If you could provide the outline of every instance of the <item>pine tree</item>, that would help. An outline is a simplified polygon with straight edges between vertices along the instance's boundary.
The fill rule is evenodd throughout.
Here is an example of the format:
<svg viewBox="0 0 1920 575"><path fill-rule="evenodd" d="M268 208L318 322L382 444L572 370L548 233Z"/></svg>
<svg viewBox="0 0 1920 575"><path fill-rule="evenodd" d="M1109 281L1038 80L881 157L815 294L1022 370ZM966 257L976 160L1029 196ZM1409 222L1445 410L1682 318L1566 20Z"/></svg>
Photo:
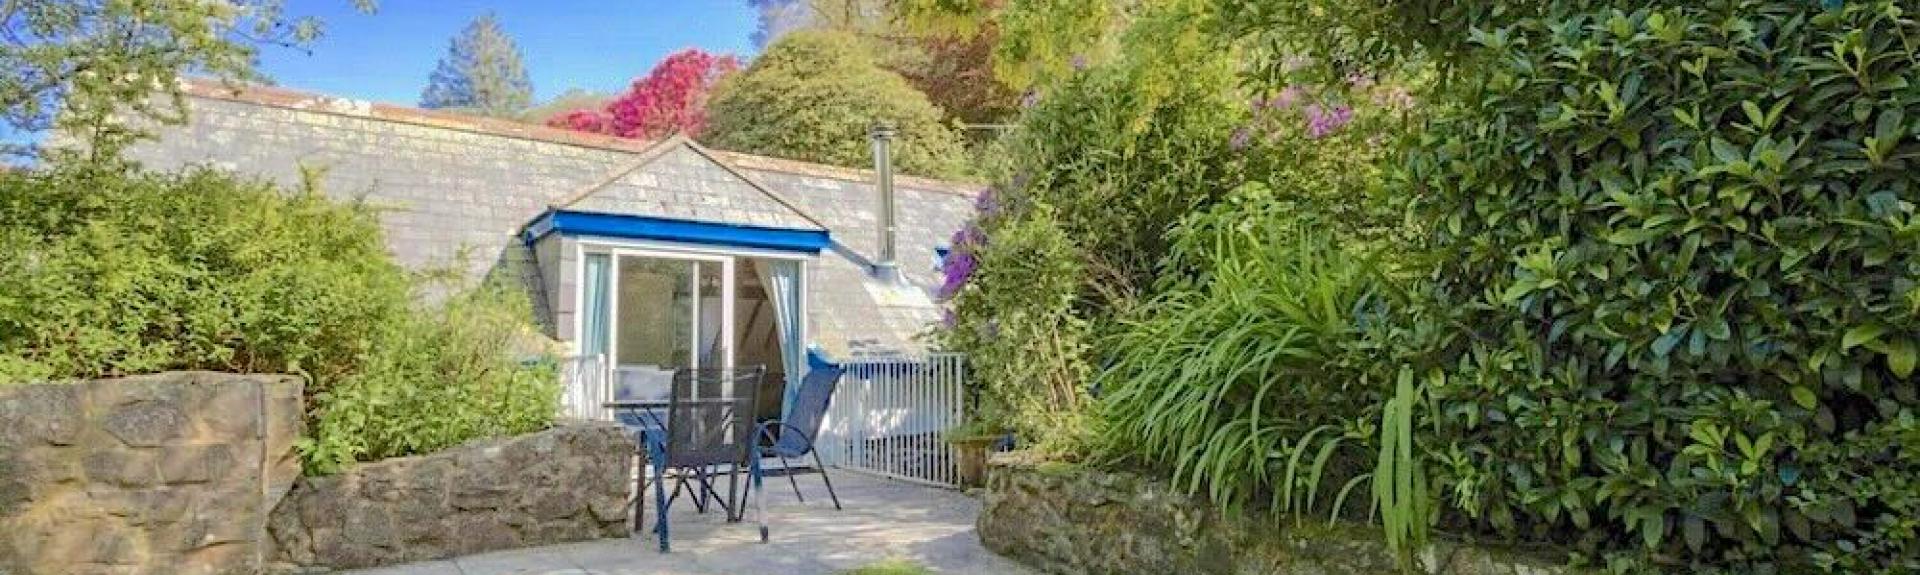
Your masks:
<svg viewBox="0 0 1920 575"><path fill-rule="evenodd" d="M463 109L491 116L512 116L526 109L532 101L532 87L523 63L520 51L492 14L485 14L476 19L451 41L448 53L439 62L422 94L421 107L435 109Z"/></svg>

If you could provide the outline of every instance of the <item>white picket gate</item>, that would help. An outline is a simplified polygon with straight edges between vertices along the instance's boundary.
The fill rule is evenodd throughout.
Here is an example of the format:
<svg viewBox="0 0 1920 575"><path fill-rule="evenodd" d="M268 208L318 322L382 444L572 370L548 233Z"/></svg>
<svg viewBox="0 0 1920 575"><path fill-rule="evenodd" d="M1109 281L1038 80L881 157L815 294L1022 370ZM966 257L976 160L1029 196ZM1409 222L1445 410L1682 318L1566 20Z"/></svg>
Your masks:
<svg viewBox="0 0 1920 575"><path fill-rule="evenodd" d="M816 444L824 461L830 465L918 483L950 487L958 484L956 452L948 442L945 433L965 421L963 384L967 372L963 354L941 353L914 360L852 362L843 365L848 370L839 383Z"/></svg>

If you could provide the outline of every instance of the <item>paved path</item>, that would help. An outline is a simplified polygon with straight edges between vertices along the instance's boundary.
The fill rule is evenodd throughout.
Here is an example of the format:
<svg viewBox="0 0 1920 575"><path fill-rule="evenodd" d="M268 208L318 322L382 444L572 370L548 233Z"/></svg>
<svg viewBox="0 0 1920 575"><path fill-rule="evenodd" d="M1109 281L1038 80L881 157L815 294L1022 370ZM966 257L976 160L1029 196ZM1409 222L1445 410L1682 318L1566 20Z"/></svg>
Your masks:
<svg viewBox="0 0 1920 575"><path fill-rule="evenodd" d="M768 478L767 502L772 534L770 543L760 544L751 511L745 523L727 524L719 512L697 515L684 497L675 506L672 522L673 553L659 554L653 538L614 539L499 552L353 572L362 575L690 575L757 574L828 575L891 558L915 562L938 573L1027 575L1032 572L983 548L973 528L980 501L957 492L916 486L842 471L833 475L845 509L834 511L816 474L799 476L806 503L798 503L783 478Z"/></svg>

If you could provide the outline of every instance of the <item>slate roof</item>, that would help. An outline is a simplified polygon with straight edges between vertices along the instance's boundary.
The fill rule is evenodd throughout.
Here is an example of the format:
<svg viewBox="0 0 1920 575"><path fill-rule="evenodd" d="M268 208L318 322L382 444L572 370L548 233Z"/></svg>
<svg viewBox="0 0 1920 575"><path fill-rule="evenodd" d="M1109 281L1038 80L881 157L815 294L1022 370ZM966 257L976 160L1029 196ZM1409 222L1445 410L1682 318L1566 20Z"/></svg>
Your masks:
<svg viewBox="0 0 1920 575"><path fill-rule="evenodd" d="M826 230L817 218L799 209L790 199L723 161L715 158L710 151L685 137L676 135L657 144L599 181L553 204L555 208L604 213L637 215L700 221L723 222L803 230Z"/></svg>
<svg viewBox="0 0 1920 575"><path fill-rule="evenodd" d="M542 276L530 249L516 237L526 224L552 207L713 221L740 221L766 226L829 230L835 245L809 268L812 342L836 359L913 355L925 349L915 338L941 316L929 292L939 282L934 252L970 217L978 184L896 176L897 247L908 290L877 284L867 272L877 244L877 197L871 172L704 148L686 139L646 142L257 86L230 86L198 79L183 84L192 113L185 125L159 127L157 140L137 145L128 155L154 168L209 164L296 185L303 169L322 168L322 191L336 197L360 199L380 207L389 247L408 266L460 265L471 276L516 275L537 293L538 312L550 322L571 321L572 289ZM566 338L571 330L554 328L553 335Z"/></svg>

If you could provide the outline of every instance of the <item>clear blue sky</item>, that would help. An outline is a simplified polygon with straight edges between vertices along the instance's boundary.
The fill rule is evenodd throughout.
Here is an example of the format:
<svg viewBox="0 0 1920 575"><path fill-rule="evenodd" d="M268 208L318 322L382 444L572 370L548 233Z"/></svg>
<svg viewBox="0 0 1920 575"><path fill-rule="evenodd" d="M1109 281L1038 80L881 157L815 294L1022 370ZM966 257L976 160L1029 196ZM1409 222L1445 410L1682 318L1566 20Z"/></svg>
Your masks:
<svg viewBox="0 0 1920 575"><path fill-rule="evenodd" d="M262 48L260 70L281 86L361 99L410 105L416 104L429 75L453 37L475 17L492 11L521 49L539 102L574 87L610 92L621 90L635 77L645 74L662 56L689 46L747 56L753 51L749 37L756 25L756 13L741 0L379 0L375 14L357 13L349 0L296 0L288 3L289 15L317 15L325 24L327 34L306 52L274 47Z"/></svg>

